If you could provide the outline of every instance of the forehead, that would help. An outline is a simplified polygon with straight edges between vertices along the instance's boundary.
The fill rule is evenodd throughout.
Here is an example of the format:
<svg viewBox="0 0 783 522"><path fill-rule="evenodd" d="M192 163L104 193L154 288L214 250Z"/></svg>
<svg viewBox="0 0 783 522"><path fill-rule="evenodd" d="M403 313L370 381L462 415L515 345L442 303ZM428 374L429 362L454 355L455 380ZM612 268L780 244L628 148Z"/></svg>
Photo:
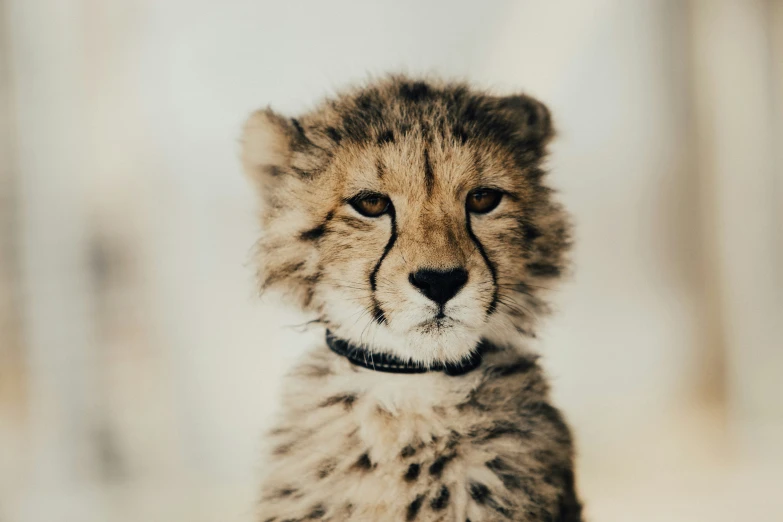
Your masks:
<svg viewBox="0 0 783 522"><path fill-rule="evenodd" d="M518 124L509 119L509 113L499 98L471 91L465 86L457 84L432 84L394 79L347 94L326 102L301 120L312 136L320 138L319 150L326 152L330 159L328 169L342 197L349 197L361 191L372 191L391 194L404 194L412 198L434 195L460 194L478 187L494 187L522 196L530 181L525 174L530 166L527 161L520 161L519 151L530 145L520 141Z"/></svg>
<svg viewBox="0 0 783 522"><path fill-rule="evenodd" d="M367 145L353 144L336 153L333 168L334 173L345 196L364 191L403 195L411 199L428 199L432 197L456 197L460 199L466 192L481 187L492 187L512 193L524 192L524 180L503 150L480 143L463 143L450 139L412 135L402 137L391 142Z"/></svg>

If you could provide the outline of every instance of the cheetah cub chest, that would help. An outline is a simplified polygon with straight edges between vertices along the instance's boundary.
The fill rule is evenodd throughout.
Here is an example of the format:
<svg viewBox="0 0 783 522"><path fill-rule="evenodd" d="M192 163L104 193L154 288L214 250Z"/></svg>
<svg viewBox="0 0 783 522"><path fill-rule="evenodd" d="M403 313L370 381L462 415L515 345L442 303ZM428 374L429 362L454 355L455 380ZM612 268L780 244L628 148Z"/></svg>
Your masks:
<svg viewBox="0 0 783 522"><path fill-rule="evenodd" d="M582 521L581 506L575 491L571 434L559 411L550 404L547 383L534 355L524 348L547 308L543 293L564 272L570 239L567 217L544 182L542 162L553 131L548 109L526 95L494 96L460 84L389 77L330 99L298 118L285 118L268 109L252 114L244 130L242 160L262 199L259 278L262 289L277 288L325 327L325 340L305 355L286 379L280 420L269 435L258 519L263 522L306 521Z"/></svg>

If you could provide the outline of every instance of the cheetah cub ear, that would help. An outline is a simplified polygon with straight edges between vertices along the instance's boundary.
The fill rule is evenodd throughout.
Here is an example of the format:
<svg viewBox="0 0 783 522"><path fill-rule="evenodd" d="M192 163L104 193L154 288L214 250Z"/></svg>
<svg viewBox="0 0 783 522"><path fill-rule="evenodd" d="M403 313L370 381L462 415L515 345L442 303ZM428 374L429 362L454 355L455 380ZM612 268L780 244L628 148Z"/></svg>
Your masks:
<svg viewBox="0 0 783 522"><path fill-rule="evenodd" d="M282 175L290 167L292 152L292 138L296 132L293 123L287 119L267 108L253 112L245 124L242 137L242 148L241 157L245 172L262 195L268 194Z"/></svg>
<svg viewBox="0 0 783 522"><path fill-rule="evenodd" d="M531 97L523 94L501 97L497 101L497 109L504 117L514 125L517 130L518 137L524 140L540 143L542 146L546 146L554 136L555 132L549 110L544 104Z"/></svg>

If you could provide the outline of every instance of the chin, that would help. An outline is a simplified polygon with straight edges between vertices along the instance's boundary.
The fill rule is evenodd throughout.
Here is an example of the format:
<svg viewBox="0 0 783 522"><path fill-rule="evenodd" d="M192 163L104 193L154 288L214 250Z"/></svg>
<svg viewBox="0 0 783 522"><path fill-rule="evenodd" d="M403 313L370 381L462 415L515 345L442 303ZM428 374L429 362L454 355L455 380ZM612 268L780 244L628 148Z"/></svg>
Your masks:
<svg viewBox="0 0 783 522"><path fill-rule="evenodd" d="M405 346L407 353L401 355L426 364L437 362L457 362L468 356L478 343L481 335L475 330L452 319L446 318L436 319L434 318L415 327L407 333Z"/></svg>
<svg viewBox="0 0 783 522"><path fill-rule="evenodd" d="M388 313L386 322L382 323L356 319L367 315L366 309L359 306L350 307L336 307L328 314L330 329L339 336L364 346L372 351L391 353L399 357L427 365L438 362L458 362L468 356L480 341L487 326L486 312L482 310L472 310L464 306L455 311L447 310L446 315L438 315L436 311L429 308L422 309L414 306L402 307L395 313Z"/></svg>

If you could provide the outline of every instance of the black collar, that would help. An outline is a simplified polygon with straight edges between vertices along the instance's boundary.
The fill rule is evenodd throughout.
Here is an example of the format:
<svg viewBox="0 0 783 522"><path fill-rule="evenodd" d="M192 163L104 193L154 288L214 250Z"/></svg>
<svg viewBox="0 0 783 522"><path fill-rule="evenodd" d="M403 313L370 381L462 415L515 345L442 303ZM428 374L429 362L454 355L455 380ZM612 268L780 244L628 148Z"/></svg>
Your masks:
<svg viewBox="0 0 783 522"><path fill-rule="evenodd" d="M427 367L413 361L407 361L389 354L373 353L362 347L336 337L327 329L326 336L326 341L329 348L335 353L348 359L352 364L375 371L391 373L413 374L440 371L450 376L460 376L477 369L482 363L483 354L487 351L487 343L482 341L471 355L458 363L435 363Z"/></svg>

